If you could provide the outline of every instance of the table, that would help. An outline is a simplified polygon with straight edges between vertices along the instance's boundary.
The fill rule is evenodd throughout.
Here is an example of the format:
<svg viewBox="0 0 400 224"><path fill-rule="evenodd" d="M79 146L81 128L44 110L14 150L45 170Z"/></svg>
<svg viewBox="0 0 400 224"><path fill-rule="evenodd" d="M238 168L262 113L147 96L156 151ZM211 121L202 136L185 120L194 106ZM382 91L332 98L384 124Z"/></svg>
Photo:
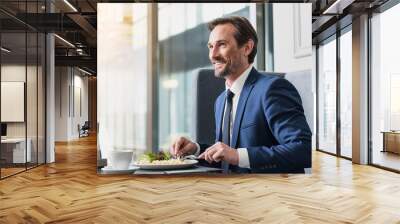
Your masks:
<svg viewBox="0 0 400 224"><path fill-rule="evenodd" d="M196 165L196 166L186 169L163 170L138 170L134 171L133 175L154 175L165 174L169 175L174 174L187 174L216 173L221 173L223 169L210 167L200 166Z"/></svg>
<svg viewBox="0 0 400 224"><path fill-rule="evenodd" d="M222 169L218 168L208 167L196 165L195 167L183 169L161 170L143 170L138 168L138 167L135 169L131 167L129 169L125 170L115 170L117 171L110 170L106 170L102 168L98 169L98 174L123 174L144 175L157 175L164 174L162 175L181 174L189 174L214 173L218 173L222 172Z"/></svg>
<svg viewBox="0 0 400 224"><path fill-rule="evenodd" d="M380 132L383 133L383 148L382 152L390 152L398 154L400 154L400 131L384 131Z"/></svg>
<svg viewBox="0 0 400 224"><path fill-rule="evenodd" d="M22 163L31 162L31 146L32 142L30 138L27 138L26 142L28 143L25 152L25 138L8 138L4 139L1 139L1 150L2 150L1 154L3 159L5 159L6 163Z"/></svg>

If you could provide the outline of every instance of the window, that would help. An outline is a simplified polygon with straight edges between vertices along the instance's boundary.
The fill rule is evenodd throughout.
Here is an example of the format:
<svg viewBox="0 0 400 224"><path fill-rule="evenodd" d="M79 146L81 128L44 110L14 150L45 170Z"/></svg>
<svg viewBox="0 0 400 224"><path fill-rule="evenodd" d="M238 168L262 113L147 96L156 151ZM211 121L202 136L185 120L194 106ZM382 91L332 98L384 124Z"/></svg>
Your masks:
<svg viewBox="0 0 400 224"><path fill-rule="evenodd" d="M322 151L334 154L341 157L348 158L352 158L352 66L352 26L349 25L338 32L321 43L318 48L318 110L318 119L317 148Z"/></svg>
<svg viewBox="0 0 400 224"><path fill-rule="evenodd" d="M351 25L348 31L346 29L340 37L340 123L340 144L340 155L350 158L352 157L352 38Z"/></svg>
<svg viewBox="0 0 400 224"><path fill-rule="evenodd" d="M336 153L336 109L336 61L336 40L333 36L331 40L319 46L318 51L318 120L319 118L318 127L318 149L332 153Z"/></svg>
<svg viewBox="0 0 400 224"><path fill-rule="evenodd" d="M1 54L0 61L1 71L0 79L1 83L0 87L1 91L1 123L3 128L0 149L0 178L2 178L18 173L45 163L45 70L45 60L46 56L45 47L46 41L45 34L33 28L28 27L20 23L12 23L15 19L5 14L0 13L0 17L10 22L8 23L2 23L0 29L0 36ZM36 1L34 2L19 2L18 8L13 7L21 16L25 13L41 13L43 12L40 6L44 4L44 1ZM14 2L1 2L0 6L14 5Z"/></svg>
<svg viewBox="0 0 400 224"><path fill-rule="evenodd" d="M400 4L399 4L379 14L374 14L371 20L372 41L371 68L372 68L371 75L371 112L372 162L374 164L386 167L393 169L400 170L400 157L396 150L400 147L400 131L400 101L398 96L400 95L400 64L398 61L398 52L400 52L400 34L397 29L400 18Z"/></svg>

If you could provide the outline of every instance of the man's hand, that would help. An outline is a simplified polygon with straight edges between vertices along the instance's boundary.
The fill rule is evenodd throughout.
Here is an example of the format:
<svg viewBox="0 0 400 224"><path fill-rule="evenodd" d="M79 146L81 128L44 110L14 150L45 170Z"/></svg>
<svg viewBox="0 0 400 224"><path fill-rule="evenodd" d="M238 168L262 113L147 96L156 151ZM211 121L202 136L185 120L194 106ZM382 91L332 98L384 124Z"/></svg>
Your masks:
<svg viewBox="0 0 400 224"><path fill-rule="evenodd" d="M238 151L234 149L223 143L219 142L218 142L206 149L206 151L199 155L198 158L200 159L204 159L210 163L214 162L212 161L218 162L222 160L227 162L230 164L234 165L238 165L239 161Z"/></svg>
<svg viewBox="0 0 400 224"><path fill-rule="evenodd" d="M197 145L191 141L184 137L178 137L173 143L170 148L170 151L172 155L177 156L190 155L195 153L197 149Z"/></svg>

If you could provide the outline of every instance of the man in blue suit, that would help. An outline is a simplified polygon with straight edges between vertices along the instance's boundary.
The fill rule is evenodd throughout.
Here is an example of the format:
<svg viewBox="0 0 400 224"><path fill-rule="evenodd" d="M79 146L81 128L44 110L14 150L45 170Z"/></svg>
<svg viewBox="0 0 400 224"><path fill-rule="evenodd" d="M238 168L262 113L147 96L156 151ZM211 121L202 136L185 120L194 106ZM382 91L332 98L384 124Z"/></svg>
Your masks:
<svg viewBox="0 0 400 224"><path fill-rule="evenodd" d="M252 66L257 50L258 39L255 30L247 19L243 17L229 17L225 18L219 18L209 23L210 36L208 44L210 60L214 66L215 76L226 79L226 90L217 99L215 103L216 143L211 146L199 143L195 143L184 137L180 137L171 145L171 153L178 156L189 154L198 155L198 159L204 159L208 162L217 166L222 166L225 172L252 173L256 172L269 173L304 173L304 168L311 167L311 132L305 117L300 96L294 86L283 78L270 75L262 75Z"/></svg>

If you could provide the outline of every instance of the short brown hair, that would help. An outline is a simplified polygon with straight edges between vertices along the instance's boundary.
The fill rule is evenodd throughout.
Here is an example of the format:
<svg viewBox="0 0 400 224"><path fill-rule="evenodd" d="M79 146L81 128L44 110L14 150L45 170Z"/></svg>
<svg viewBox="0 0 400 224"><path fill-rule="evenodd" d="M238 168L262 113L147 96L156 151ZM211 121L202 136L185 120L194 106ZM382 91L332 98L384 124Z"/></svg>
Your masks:
<svg viewBox="0 0 400 224"><path fill-rule="evenodd" d="M251 53L250 53L248 57L248 61L249 63L253 63L257 52L257 47L258 39L257 34L255 30L249 21L244 17L235 16L231 16L229 17L223 17L215 19L212 21L208 23L208 27L209 31L212 31L217 25L226 24L232 24L236 29L236 33L235 31L234 37L236 40L239 47L241 47L251 39L254 43L254 46Z"/></svg>

